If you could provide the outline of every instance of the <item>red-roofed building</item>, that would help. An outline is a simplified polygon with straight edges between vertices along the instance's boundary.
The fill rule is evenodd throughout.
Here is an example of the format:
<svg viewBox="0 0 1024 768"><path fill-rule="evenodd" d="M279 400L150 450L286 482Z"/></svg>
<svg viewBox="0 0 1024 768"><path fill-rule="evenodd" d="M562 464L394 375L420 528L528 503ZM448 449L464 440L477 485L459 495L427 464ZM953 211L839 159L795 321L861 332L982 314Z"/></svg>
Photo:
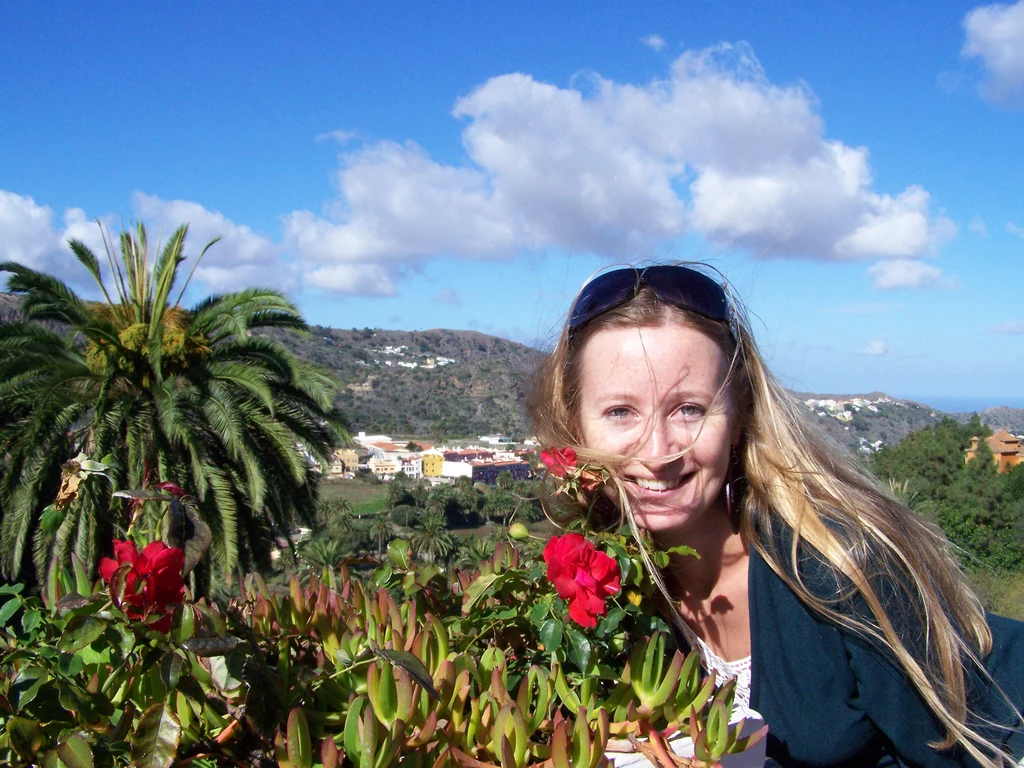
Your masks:
<svg viewBox="0 0 1024 768"><path fill-rule="evenodd" d="M993 459L997 466L997 471L1002 473L1024 462L1024 447L1022 447L1020 438L1014 436L1004 429L999 429L985 441L993 455ZM979 437L973 437L971 445L967 450L965 461L969 461L976 457L979 441Z"/></svg>

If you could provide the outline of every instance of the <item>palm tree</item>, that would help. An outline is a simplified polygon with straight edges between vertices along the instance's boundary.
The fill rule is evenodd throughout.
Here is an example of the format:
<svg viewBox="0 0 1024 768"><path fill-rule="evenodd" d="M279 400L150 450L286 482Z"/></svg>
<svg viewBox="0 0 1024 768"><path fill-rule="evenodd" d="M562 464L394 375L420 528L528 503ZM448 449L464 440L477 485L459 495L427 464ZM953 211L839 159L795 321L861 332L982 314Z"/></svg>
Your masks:
<svg viewBox="0 0 1024 768"><path fill-rule="evenodd" d="M394 535L394 529L386 515L379 515L374 517L369 527L370 534L376 539L377 545L377 554L379 557L383 555L385 545Z"/></svg>
<svg viewBox="0 0 1024 768"><path fill-rule="evenodd" d="M488 493L485 502L485 511L489 519L501 519L503 526L507 526L509 518L515 513L519 506L520 502L513 494L507 491L496 488Z"/></svg>
<svg viewBox="0 0 1024 768"><path fill-rule="evenodd" d="M457 555L458 561L460 565L470 568L478 567L481 562L491 557L495 550L495 542L488 538L481 538L471 534L467 534L459 537Z"/></svg>
<svg viewBox="0 0 1024 768"><path fill-rule="evenodd" d="M96 255L80 241L70 241L71 251L96 282L105 300L86 302L59 279L12 262L0 263L0 272L10 273L7 289L23 297L21 320L0 325L0 507L3 511L0 562L8 578L25 574L30 541L37 576L50 560L63 564L70 549L87 563L95 563L118 522L111 516L109 491L96 482L67 509L56 533L39 528L40 513L54 495L62 463L82 450L91 458L109 457L115 461L114 479L121 488L142 488L158 481L173 481L197 497L199 511L214 532L213 563L221 573L269 563L271 525L289 531L295 518L311 520L317 496L313 461L325 462L332 443L341 431L339 414L331 407L332 383L319 369L295 359L280 344L252 332L264 329L306 330L298 310L275 290L256 288L208 298L189 309L179 303L191 277L179 280L187 227L178 228L156 259L151 258L144 226L134 230L120 233L118 255L104 233L112 289L108 290Z"/></svg>
<svg viewBox="0 0 1024 768"><path fill-rule="evenodd" d="M351 503L348 499L341 497L330 499L321 499L316 506L315 524L318 531L328 529L335 533L345 534L352 531L354 524L353 508Z"/></svg>
<svg viewBox="0 0 1024 768"><path fill-rule="evenodd" d="M412 535L412 544L428 561L433 562L446 560L455 550L456 546L455 540L446 528L445 514L434 511L429 511L420 516L416 523L416 529Z"/></svg>
<svg viewBox="0 0 1024 768"><path fill-rule="evenodd" d="M300 547L298 553L300 560L308 566L319 570L324 567L337 568L339 563L347 557L350 553L345 545L341 540L328 536L316 536L303 543Z"/></svg>
<svg viewBox="0 0 1024 768"><path fill-rule="evenodd" d="M389 509L393 510L396 505L403 503L408 495L408 491L402 480L392 480L387 491L387 502Z"/></svg>

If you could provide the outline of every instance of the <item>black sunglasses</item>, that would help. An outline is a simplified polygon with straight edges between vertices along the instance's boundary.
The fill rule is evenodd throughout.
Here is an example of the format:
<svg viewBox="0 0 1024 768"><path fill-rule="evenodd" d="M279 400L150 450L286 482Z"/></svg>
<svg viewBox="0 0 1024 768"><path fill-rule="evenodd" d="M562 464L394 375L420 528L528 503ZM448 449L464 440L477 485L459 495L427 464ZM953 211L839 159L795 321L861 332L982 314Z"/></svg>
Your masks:
<svg viewBox="0 0 1024 768"><path fill-rule="evenodd" d="M734 341L736 337L726 295L722 286L705 274L683 266L657 265L643 268L624 268L604 273L596 277L583 287L572 306L568 324L570 334L595 318L631 300L645 286L651 289L659 300L684 310L691 311L710 319L727 323Z"/></svg>

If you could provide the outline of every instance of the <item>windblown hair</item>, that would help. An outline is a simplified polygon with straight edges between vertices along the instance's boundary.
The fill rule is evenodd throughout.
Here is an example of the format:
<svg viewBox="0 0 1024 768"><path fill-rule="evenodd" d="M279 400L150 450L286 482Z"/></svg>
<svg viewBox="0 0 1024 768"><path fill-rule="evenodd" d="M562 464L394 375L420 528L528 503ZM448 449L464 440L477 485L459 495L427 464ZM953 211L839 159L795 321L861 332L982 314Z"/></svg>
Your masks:
<svg viewBox="0 0 1024 768"><path fill-rule="evenodd" d="M555 348L538 373L528 407L542 445L575 446L581 459L604 463L610 470L621 517L639 535L618 470L628 457L607 456L587 449L582 443L579 415L580 352L592 334L609 327L656 327L669 322L696 328L718 343L732 365L719 397L732 397L744 430L738 451L747 489L738 511L742 535L805 604L831 622L889 650L944 729L947 738L930 746L940 750L959 745L984 766L1005 765L1001 750L981 734L969 708L965 665L986 678L982 660L992 649L992 636L981 605L943 533L896 499L893 494L807 421L806 411L789 395L763 362L743 313L732 300L733 328L662 302L649 288L642 287L634 298L572 331L564 327ZM817 572L824 572L835 589L823 591L820 579L804 579L809 552ZM663 595L669 599L663 580L646 555L644 559Z"/></svg>

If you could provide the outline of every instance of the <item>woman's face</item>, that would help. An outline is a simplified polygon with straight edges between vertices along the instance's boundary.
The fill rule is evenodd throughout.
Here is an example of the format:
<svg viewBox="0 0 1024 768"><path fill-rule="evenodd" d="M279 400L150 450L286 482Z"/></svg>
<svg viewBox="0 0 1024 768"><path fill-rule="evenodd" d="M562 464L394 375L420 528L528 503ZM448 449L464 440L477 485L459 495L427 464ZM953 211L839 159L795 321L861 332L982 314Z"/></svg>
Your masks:
<svg viewBox="0 0 1024 768"><path fill-rule="evenodd" d="M739 443L741 428L734 398L728 390L715 400L728 372L729 362L719 345L702 331L671 321L652 327L612 327L597 331L586 341L580 353L580 422L584 446L631 457L623 471L638 525L650 531L660 541L673 541L717 503L726 480L732 447ZM685 454L666 463L663 458L686 450Z"/></svg>

